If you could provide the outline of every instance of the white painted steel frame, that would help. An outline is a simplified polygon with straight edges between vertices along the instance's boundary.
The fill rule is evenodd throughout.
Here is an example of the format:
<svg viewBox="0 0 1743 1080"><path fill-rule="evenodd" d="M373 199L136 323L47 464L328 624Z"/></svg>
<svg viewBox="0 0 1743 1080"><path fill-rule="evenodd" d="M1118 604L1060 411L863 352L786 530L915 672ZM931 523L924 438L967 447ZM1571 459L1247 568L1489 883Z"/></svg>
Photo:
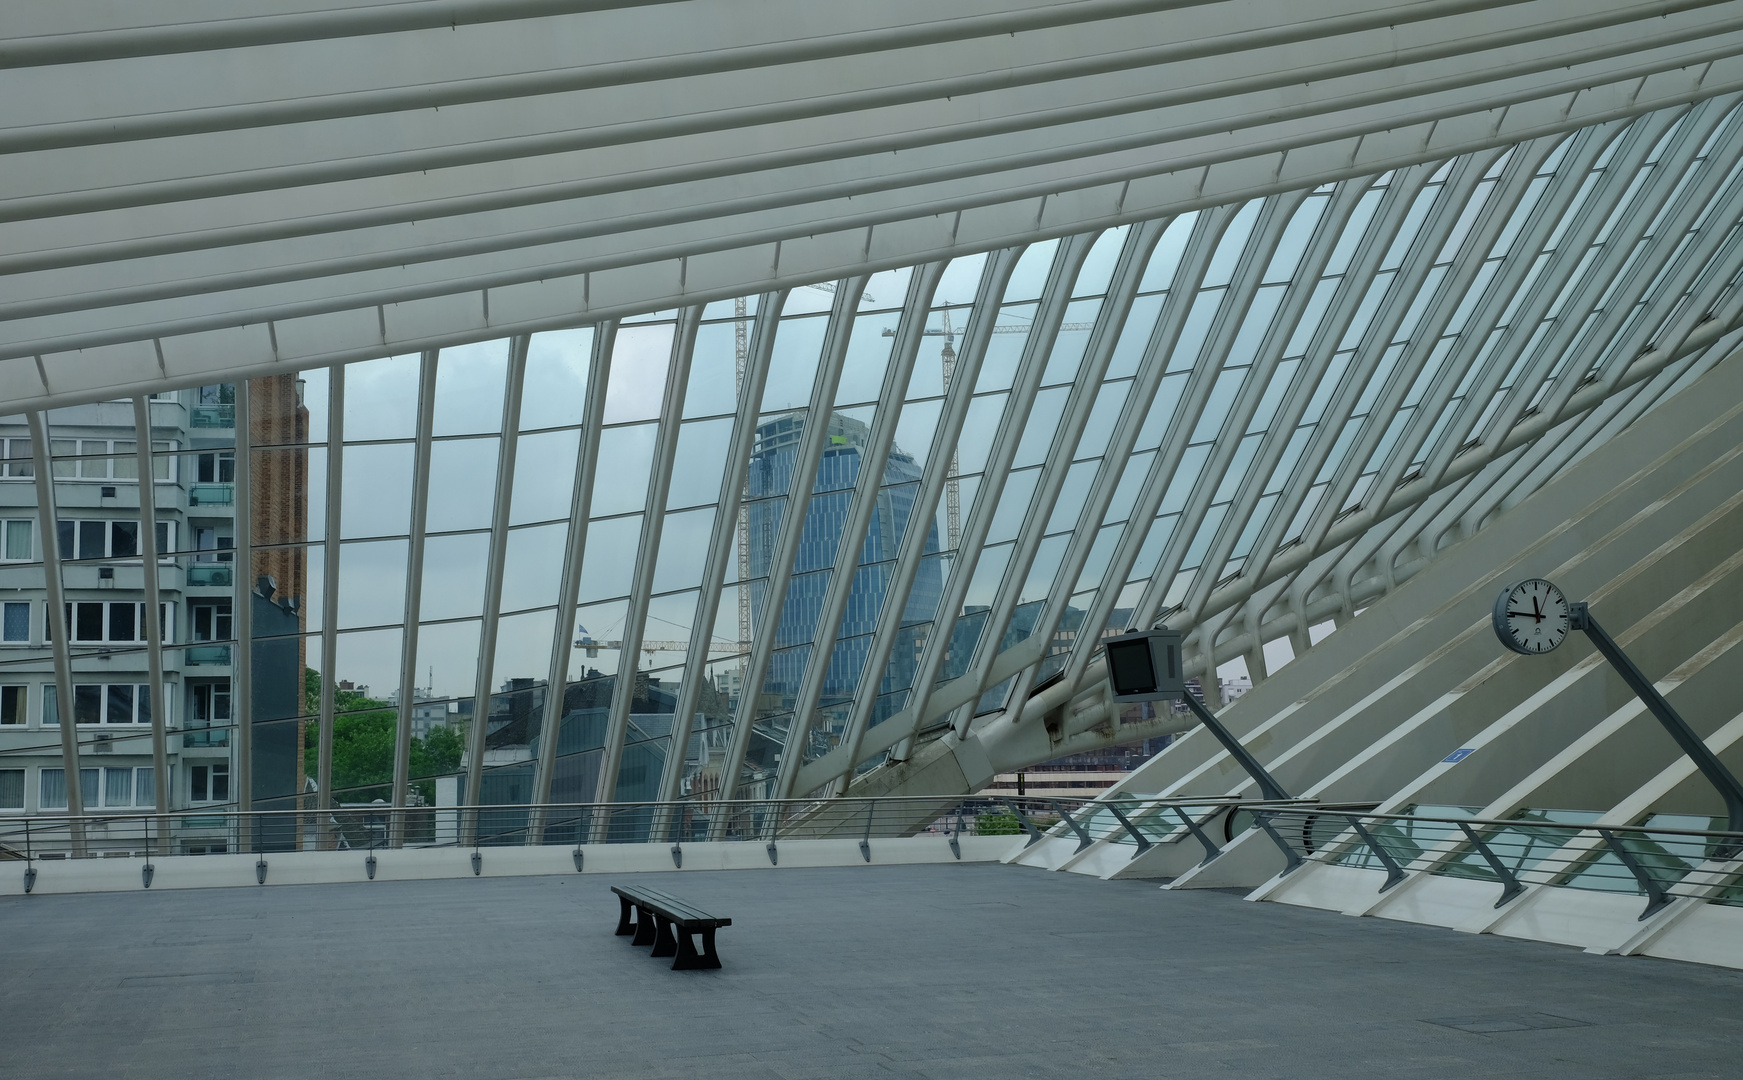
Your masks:
<svg viewBox="0 0 1743 1080"><path fill-rule="evenodd" d="M256 593L254 566L251 421L252 415L251 381L239 380L235 386L234 454L235 466L233 530L236 562L232 624L237 638L232 668L232 714L235 731L236 762L233 768L237 809L246 813L253 810L253 635L253 598ZM257 823L245 817L239 841L246 850L257 836Z"/></svg>
<svg viewBox="0 0 1743 1080"><path fill-rule="evenodd" d="M512 497L521 400L529 338L513 338L508 359L501 426L501 437L491 526L473 708L475 713L469 734L465 800L473 804L482 803L482 777L494 678L495 658ZM469 814L468 835L475 836L478 822ZM401 687L402 695L410 689Z"/></svg>
<svg viewBox="0 0 1743 1080"><path fill-rule="evenodd" d="M903 535L892 576L879 611L878 620L841 745L809 765L802 765L793 789L805 793L827 784L845 783L865 754L881 753L911 733L913 725L904 718L916 715L907 709L882 723L896 737L879 739L868 749L866 738L890 655L898 638L908 597L925 554L926 527L910 527ZM1017 249L1005 249L991 254L986 258L952 376L926 459L928 463L910 512L911 526L932 521L947 484L948 464L954 455L1005 289L1022 253ZM927 637L936 636L946 601L942 592ZM907 688L912 700L914 686Z"/></svg>
<svg viewBox="0 0 1743 1080"><path fill-rule="evenodd" d="M709 648L726 576L734 561L736 537L757 426L780 312L786 293L767 293L758 298L757 313L748 344L744 372L737 388L738 398L720 490L679 692L676 698L672 740L661 782L661 801L675 801L683 776L684 755L692 733L693 718L709 662ZM655 822L655 835L663 835L667 824L663 818ZM730 798L730 788L723 786L719 797Z"/></svg>
<svg viewBox="0 0 1743 1080"><path fill-rule="evenodd" d="M675 329L667 367L657 438L650 470L628 608L623 624L605 742L593 802L615 802L617 781L639 669L640 654L667 499L679 435L691 361L701 308L692 306L681 313ZM594 822L596 836L603 839L608 822L601 820ZM677 743L670 744L668 758L682 753ZM554 742L555 730L542 736Z"/></svg>
<svg viewBox="0 0 1743 1080"><path fill-rule="evenodd" d="M58 537L58 510L54 489L51 450L44 413L26 413L32 448L32 462L37 498L38 537L46 589L46 628L51 640L56 694L56 714L60 738L68 813L73 819L73 848L76 855L84 854L83 806L71 671L70 634L64 597Z"/></svg>
<svg viewBox="0 0 1743 1080"><path fill-rule="evenodd" d="M560 729L567 689L581 573L584 563L601 428L610 372L610 353L615 344L616 322L607 322L594 327L590 348L585 406L572 488L569 522L540 730L542 734L534 779L532 801L537 804L548 804L559 753ZM541 833L542 816L528 823L529 844Z"/></svg>
<svg viewBox="0 0 1743 1080"><path fill-rule="evenodd" d="M1263 679L1262 643L1275 633L1300 641L1310 619L1348 614L1401 579L1397 560L1411 550L1430 557L1448 528L1467 534L1660 397L1685 374L1711 364L1743 314L1743 293L1731 288L1743 259L1743 237L1732 226L1743 207L1743 130L1726 95L1693 108L1578 133L1493 280L1479 275L1493 241L1515 212L1558 137L1516 147L1450 263L1434 259L1496 154L1456 160L1354 353L1341 390L1328 403L1236 581L1217 580L1270 475L1434 164L1394 174L1275 414L1184 599L1179 625L1192 631L1198 671L1240 654ZM942 263L916 268L886 370L882 400L835 559L823 625L814 637L777 782L778 794L841 786L867 760L956 709L968 737L973 703L988 687L1022 674L1005 719L1013 724L1031 711L1027 689L1076 579L1236 203L1202 213L1188 240L1035 632L1016 649L997 649L1164 220L1134 227L1122 250L970 670L948 685L935 682L992 514L1093 233L1074 234L1056 251L907 706L869 738L868 722L915 576L1004 289L1022 248L999 249L988 260L913 507L841 746L809 764L801 753L850 585ZM1063 678L1065 696L1099 692L1096 635L1118 597L1282 232L1308 190L1269 199L1241 254L1073 650ZM1148 580L1133 621L1154 619L1363 189L1366 179L1335 189L1212 446L1197 486ZM723 782L736 788L765 676L864 277L838 286L808 407L807 424L733 725ZM676 795L723 585L784 293L760 303L661 784L663 798ZM700 307L678 317L600 776L603 799L618 768ZM537 801L548 798L554 762L615 325L596 327L535 783ZM330 806L345 375L332 371L318 788ZM426 354L421 372L414 503L393 783L396 804L406 798L422 533L437 358ZM475 708L487 717L527 337L511 340ZM1278 547L1408 309L1441 266L1440 294L1422 313L1297 544ZM52 471L41 414L30 415L60 699L71 703L69 639L59 589ZM248 387L237 385L238 604L253 590ZM1440 366L1357 511L1342 510L1405 393L1432 362ZM250 806L250 632L247 611L237 613L238 802ZM1472 428L1554 303L1561 307L1537 364L1520 367L1503 409L1481 433ZM1647 153L1680 120L1649 181L1631 196L1595 262L1583 262L1599 227L1622 201ZM1482 363L1416 479L1402 478L1456 389ZM144 522L151 496L149 403L134 401ZM61 732L72 813L77 816L77 735L65 705ZM1582 340L1601 340L1611 361L1594 383L1586 373L1595 358L1566 356ZM161 811L169 788L162 730L167 699L153 713ZM479 792L485 723L473 725L466 790ZM1474 304L1451 350L1438 360L1436 347L1457 308ZM1061 733L1076 746L1103 713L1083 711ZM1500 351L1486 351L1489 330L1511 304L1511 322ZM154 685L161 696L161 637L149 622ZM1551 232L1560 242L1534 277L1530 269ZM1608 151L1604 175L1582 196L1592 165ZM1604 294L1605 311L1588 335L1585 316ZM1657 229L1636 258L1636 241L1652 221ZM1524 406L1547 385L1537 412Z"/></svg>
<svg viewBox="0 0 1743 1080"><path fill-rule="evenodd" d="M758 703L784 612L787 588L808 513L827 435L834 399L850 338L854 312L868 282L865 277L853 277L837 287L787 490L777 538L767 567L761 617L757 621L735 711L733 733L721 769L721 791L726 798L737 798L743 764L759 717ZM772 346L778 322L777 310L759 308L759 322L769 321ZM710 837L717 840L729 823L723 815L711 823Z"/></svg>
<svg viewBox="0 0 1743 1080"><path fill-rule="evenodd" d="M793 711L793 719L777 780L775 798L790 798L825 680L833 660L841 622L854 585L869 526L886 482L885 470L930 312L928 307L946 264L929 262L913 271L880 388L878 410L861 452L855 488L841 534L817 628ZM919 518L911 509L908 526L924 535L931 517ZM870 656L858 680L863 686L870 673ZM875 700L877 683L871 683L871 697Z"/></svg>
<svg viewBox="0 0 1743 1080"><path fill-rule="evenodd" d="M169 774L167 747L167 715L170 707L163 669L163 627L160 615L159 562L156 533L156 483L152 457L153 439L149 397L135 397L132 402L136 434L136 467L138 474L142 582L146 615L145 622L151 709L151 732L156 811L161 815L169 812L172 778Z"/></svg>
<svg viewBox="0 0 1743 1080"><path fill-rule="evenodd" d="M289 361L306 366L497 337L778 284L826 278L1131 221L1424 161L1691 101L1743 85L1743 21L1725 4L1703 0L1446 0L1406 5L1376 0L1257 26L1237 3L1100 2L938 16L920 7L886 11L890 25L870 26L851 9L808 17L814 36L772 42L784 4L763 0L762 14L707 37L664 7L618 17L575 4L515 5L489 24L429 33L413 12L315 13L69 34L75 15L32 12L37 35L0 42L0 78L15 103L70 100L33 90L67 79L127 82L136 118L24 111L0 135L17 177L49 176L81 154L82 174L125 178L122 186L71 195L57 182L0 207L12 226L13 355L43 362L0 365L0 391L25 408L175 379L192 385L217 367L239 375ZM298 63L240 65L265 81L222 102L165 97L155 71L200 72L236 48L270 48ZM287 123L339 141L360 125L376 132L368 153L335 152L328 174L300 173L273 149ZM586 43L602 60L527 72L526 55L587 20L612 28ZM572 146L630 146L651 164L637 173L576 179ZM380 64L334 81L321 41L368 33ZM574 132L541 119L570 93L600 103L598 127ZM692 100L721 113L652 118L634 102ZM445 146L400 120L443 106ZM155 229L138 228L146 197L170 200ZM431 49L457 53L443 80L429 81ZM198 162L207 187L171 174L178 162ZM101 366L74 360L73 348L104 349ZM760 282L726 270L754 264L769 267ZM745 152L747 124L769 135ZM62 238L49 244L29 238L48 227ZM403 193L375 200L381 181Z"/></svg>
<svg viewBox="0 0 1743 1080"><path fill-rule="evenodd" d="M323 585L320 686L317 757L317 810L330 810L336 805L333 789L333 756L335 731L337 644L337 615L342 548L340 540L342 526L345 366L330 368L329 381L325 535L323 559ZM333 841L323 833L320 845L325 848Z"/></svg>
<svg viewBox="0 0 1743 1080"><path fill-rule="evenodd" d="M392 802L394 807L405 807L409 790L413 711L417 703L417 659L421 622L422 590L435 403L439 353L425 351L420 358L413 469L413 479L404 612L403 619L404 632L399 669L399 698L396 718ZM404 815L393 818L397 828L403 828ZM403 836L394 837L394 846L402 846Z"/></svg>

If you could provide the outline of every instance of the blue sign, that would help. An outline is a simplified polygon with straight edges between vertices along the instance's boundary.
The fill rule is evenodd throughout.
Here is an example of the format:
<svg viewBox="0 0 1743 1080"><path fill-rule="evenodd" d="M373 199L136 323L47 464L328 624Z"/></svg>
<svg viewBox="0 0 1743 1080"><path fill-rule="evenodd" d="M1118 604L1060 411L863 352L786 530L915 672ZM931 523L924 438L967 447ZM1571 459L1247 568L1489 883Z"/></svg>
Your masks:
<svg viewBox="0 0 1743 1080"><path fill-rule="evenodd" d="M1461 748L1454 751L1442 760L1445 763L1458 763L1474 752L1474 748Z"/></svg>

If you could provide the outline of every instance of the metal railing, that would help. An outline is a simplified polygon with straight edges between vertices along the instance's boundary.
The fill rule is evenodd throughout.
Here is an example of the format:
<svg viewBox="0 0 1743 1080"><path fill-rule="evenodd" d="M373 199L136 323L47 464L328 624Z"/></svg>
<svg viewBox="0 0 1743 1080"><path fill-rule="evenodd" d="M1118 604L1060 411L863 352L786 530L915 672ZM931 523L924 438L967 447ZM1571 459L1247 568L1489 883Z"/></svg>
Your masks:
<svg viewBox="0 0 1743 1080"><path fill-rule="evenodd" d="M188 486L188 498L190 506L230 506L234 504L235 494L234 485L229 483L199 483Z"/></svg>
<svg viewBox="0 0 1743 1080"><path fill-rule="evenodd" d="M1061 800L927 797L840 798L836 799L395 807L378 804L345 806L328 810L298 809L244 811L221 805L166 813L0 816L0 861L137 857L150 861L153 855L407 848L479 848L532 845L653 844L679 846L711 839L765 844L774 863L779 841L821 839L858 840L863 851L870 841L928 834L945 836L953 844L963 835L1018 835L1058 824ZM1076 810L1085 800L1064 800Z"/></svg>
<svg viewBox="0 0 1743 1080"><path fill-rule="evenodd" d="M225 587L232 585L234 578L232 565L225 563L195 563L188 567L186 575L186 585L204 587L208 586Z"/></svg>
<svg viewBox="0 0 1743 1080"><path fill-rule="evenodd" d="M885 839L921 835L1027 836L1025 848L1050 835L1075 841L1078 852L1101 840L1130 850L1129 859L1157 846L1197 841L1209 862L1231 835L1227 816L1318 805L1310 801L1258 802L1235 799L1167 799L1139 796L1111 799L981 795L954 798L921 796L815 799L397 807L380 804L350 805L329 810L297 809L242 811L222 804L162 814L95 813L79 818L51 815L0 817L0 859L147 856L151 853L224 852L611 844L685 844L711 840L770 843L803 839ZM222 735L219 731L189 730L183 740ZM83 827L82 851L74 842L76 824Z"/></svg>
<svg viewBox="0 0 1743 1080"><path fill-rule="evenodd" d="M1253 807L1254 821L1284 853L1287 875L1311 861L1383 871L1382 893L1417 874L1492 881L1500 888L1494 907L1501 908L1535 885L1640 895L1647 901L1639 919L1645 920L1679 898L1743 905L1743 885L1736 880L1743 869L1743 833L1657 824L1615 825L1600 821L1557 820L1542 810L1507 819L1374 812L1371 806L1325 805L1314 807Z"/></svg>
<svg viewBox="0 0 1743 1080"><path fill-rule="evenodd" d="M235 427L235 406L231 404L194 405L190 410L190 427L197 428L226 429Z"/></svg>

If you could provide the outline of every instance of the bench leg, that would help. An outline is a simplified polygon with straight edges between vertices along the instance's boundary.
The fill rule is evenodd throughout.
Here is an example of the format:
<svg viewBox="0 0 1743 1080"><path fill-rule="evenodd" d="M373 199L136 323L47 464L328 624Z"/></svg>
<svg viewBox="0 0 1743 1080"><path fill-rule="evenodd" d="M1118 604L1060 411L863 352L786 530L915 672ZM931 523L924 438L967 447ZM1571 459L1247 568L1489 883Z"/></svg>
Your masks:
<svg viewBox="0 0 1743 1080"><path fill-rule="evenodd" d="M679 931L677 939L677 954L673 966L673 970L716 969L722 967L715 951L714 939L715 929L709 928L698 931ZM699 954L695 947L692 936L697 933L701 933L703 941L703 949Z"/></svg>
<svg viewBox="0 0 1743 1080"><path fill-rule="evenodd" d="M620 921L615 932L619 937L635 933L635 925L632 919L632 905L628 898L620 896L621 908Z"/></svg>
<svg viewBox="0 0 1743 1080"><path fill-rule="evenodd" d="M653 945L656 940L655 916L650 910L638 906L635 934L632 940L633 945L642 946Z"/></svg>
<svg viewBox="0 0 1743 1080"><path fill-rule="evenodd" d="M675 956L678 951L678 946L673 934L674 923L656 913L654 917L657 926L656 937L651 954L655 957Z"/></svg>

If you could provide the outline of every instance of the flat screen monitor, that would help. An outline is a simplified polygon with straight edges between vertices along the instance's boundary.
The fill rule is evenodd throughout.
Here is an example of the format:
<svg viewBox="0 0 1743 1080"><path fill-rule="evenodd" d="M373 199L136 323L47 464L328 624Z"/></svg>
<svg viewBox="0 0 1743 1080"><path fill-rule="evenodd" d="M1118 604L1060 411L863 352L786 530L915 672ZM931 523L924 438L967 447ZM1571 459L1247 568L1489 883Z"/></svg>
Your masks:
<svg viewBox="0 0 1743 1080"><path fill-rule="evenodd" d="M1129 633L1108 639L1104 645L1114 700L1119 702L1174 699L1184 695L1185 689L1180 654L1182 635L1174 631L1160 629Z"/></svg>

